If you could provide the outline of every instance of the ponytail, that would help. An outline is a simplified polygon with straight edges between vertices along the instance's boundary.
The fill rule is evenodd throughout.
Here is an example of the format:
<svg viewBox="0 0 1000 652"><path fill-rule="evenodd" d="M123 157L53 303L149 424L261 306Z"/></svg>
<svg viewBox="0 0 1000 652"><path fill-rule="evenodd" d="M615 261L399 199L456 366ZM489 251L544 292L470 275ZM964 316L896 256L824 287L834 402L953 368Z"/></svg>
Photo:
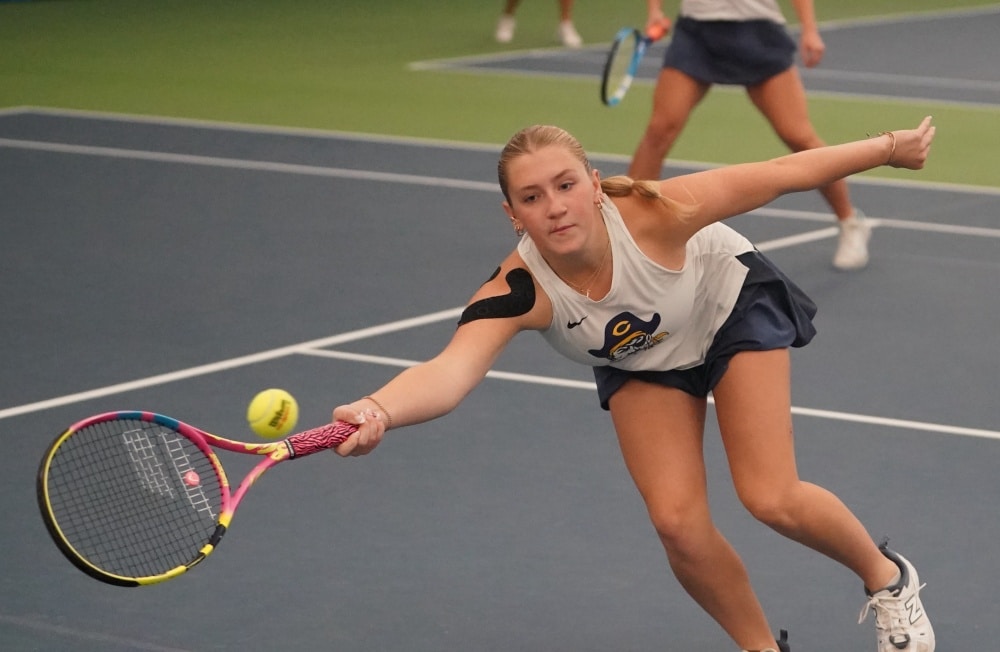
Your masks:
<svg viewBox="0 0 1000 652"><path fill-rule="evenodd" d="M602 191L610 197L626 197L634 193L645 200L657 200L661 202L675 215L682 221L694 213L696 206L692 204L685 204L664 196L660 193L659 182L651 180L636 180L624 175L619 175L600 180Z"/></svg>

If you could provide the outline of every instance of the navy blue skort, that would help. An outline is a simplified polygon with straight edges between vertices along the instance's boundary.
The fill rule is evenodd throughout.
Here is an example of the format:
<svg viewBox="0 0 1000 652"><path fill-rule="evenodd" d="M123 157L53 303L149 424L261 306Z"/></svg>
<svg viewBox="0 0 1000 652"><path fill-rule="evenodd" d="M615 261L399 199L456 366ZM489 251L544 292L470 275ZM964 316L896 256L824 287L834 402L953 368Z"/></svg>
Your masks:
<svg viewBox="0 0 1000 652"><path fill-rule="evenodd" d="M784 25L767 20L733 21L701 21L682 16L675 22L671 39L664 56L663 67L675 68L702 83L747 86L756 85L790 68L793 64L797 47Z"/></svg>
<svg viewBox="0 0 1000 652"><path fill-rule="evenodd" d="M683 370L651 371L630 371L608 366L593 367L601 407L607 411L609 398L631 378L675 388L697 397L706 397L722 378L732 357L742 351L760 351L804 346L810 342L816 333L812 320L818 310L813 301L765 256L756 250L739 255L737 259L749 269L734 308L713 339L703 364Z"/></svg>

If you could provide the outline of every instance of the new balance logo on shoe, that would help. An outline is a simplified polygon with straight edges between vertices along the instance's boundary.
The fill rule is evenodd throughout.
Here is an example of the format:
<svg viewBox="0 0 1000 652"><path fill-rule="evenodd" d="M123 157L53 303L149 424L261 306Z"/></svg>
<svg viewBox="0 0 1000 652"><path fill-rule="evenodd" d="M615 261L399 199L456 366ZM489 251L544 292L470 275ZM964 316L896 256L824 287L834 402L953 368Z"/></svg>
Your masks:
<svg viewBox="0 0 1000 652"><path fill-rule="evenodd" d="M914 625L925 615L919 598L919 594L914 594L904 602L904 606L905 606L909 615L909 624Z"/></svg>

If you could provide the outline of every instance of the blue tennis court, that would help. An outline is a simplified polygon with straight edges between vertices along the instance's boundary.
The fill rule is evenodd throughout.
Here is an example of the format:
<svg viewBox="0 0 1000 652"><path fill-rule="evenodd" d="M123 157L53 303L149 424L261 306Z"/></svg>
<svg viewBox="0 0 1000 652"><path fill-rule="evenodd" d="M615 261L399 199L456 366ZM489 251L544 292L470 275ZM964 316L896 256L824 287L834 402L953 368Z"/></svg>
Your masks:
<svg viewBox="0 0 1000 652"><path fill-rule="evenodd" d="M153 409L234 439L253 439L243 417L248 400L263 387L285 387L299 399L302 428L327 422L332 407L370 392L406 366L434 355L450 336L466 299L514 245L495 179L497 148L457 143L29 108L0 112L0 271L0 354L0 432L13 463L0 480L5 551L0 596L0 647L12 650L355 650L728 650L725 637L676 584L619 454L609 418L598 406L589 370L564 361L531 334L518 339L470 398L445 419L393 432L373 455L355 460L322 454L275 469L255 486L215 555L183 578L153 587L126 590L99 584L72 567L49 541L35 503L35 461L63 428L89 414L118 409ZM730 222L783 267L820 306L817 340L793 354L795 415L800 473L838 493L878 537L886 536L918 566L941 649L989 649L1000 636L996 618L1000 529L992 498L1000 494L1000 408L997 401L1000 300L1000 190L921 182L918 172L906 181L852 180L852 195L876 223L870 267L857 274L837 273L828 264L836 232L818 194L794 195ZM742 555L774 626L790 630L793 649L813 652L872 649L872 624L854 622L865 598L855 579L833 563L776 535L748 517L734 496L717 431L710 414L706 450L716 520ZM594 162L606 175L625 170L625 159L599 155ZM233 480L255 461L221 454Z"/></svg>

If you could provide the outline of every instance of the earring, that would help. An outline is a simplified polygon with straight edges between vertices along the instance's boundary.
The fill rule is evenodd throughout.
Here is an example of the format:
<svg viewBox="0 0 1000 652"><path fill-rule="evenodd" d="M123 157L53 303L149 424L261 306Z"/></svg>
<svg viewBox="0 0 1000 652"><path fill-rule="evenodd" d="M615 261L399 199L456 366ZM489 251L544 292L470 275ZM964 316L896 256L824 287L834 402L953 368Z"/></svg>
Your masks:
<svg viewBox="0 0 1000 652"><path fill-rule="evenodd" d="M521 227L519 226L515 226L514 229L515 233L517 237L521 237L525 234L525 230Z"/></svg>

